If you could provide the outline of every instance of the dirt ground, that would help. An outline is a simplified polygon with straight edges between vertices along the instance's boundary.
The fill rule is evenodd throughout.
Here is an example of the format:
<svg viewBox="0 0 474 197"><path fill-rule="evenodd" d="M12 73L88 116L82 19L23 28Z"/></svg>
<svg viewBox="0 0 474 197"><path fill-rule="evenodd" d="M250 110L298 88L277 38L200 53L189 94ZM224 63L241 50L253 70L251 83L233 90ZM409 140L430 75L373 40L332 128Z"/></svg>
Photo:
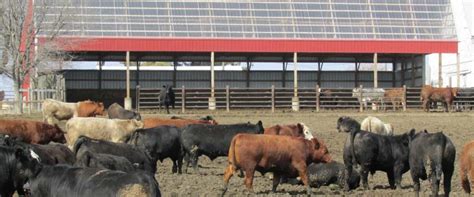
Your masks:
<svg viewBox="0 0 474 197"><path fill-rule="evenodd" d="M343 147L347 134L337 132L335 128L337 118L344 115L353 117L360 121L368 115L375 116L393 125L395 129L395 134L401 134L414 128L418 131L426 129L430 132L443 131L455 144L457 153L455 165L455 171L452 181L452 196L461 196L465 195L460 185L459 171L459 155L463 145L474 138L474 113L470 112L452 113L425 113L420 111L402 112L390 112L360 113L353 111L327 111L323 112L305 111L298 112L280 111L273 113L267 110L246 110L229 112L221 111L210 112L206 110L200 111L191 111L184 114L171 114L185 117L194 118L206 115L211 115L221 124L228 124L246 122L254 123L261 119L266 127L278 124L286 124L302 122L311 128L314 136L325 141L334 160L342 162ZM211 161L203 155L199 159L200 174L195 174L190 167L189 172L179 175L171 173L172 162L167 158L163 163L158 162L158 171L156 175L163 196L219 196L223 187L223 173L227 163L227 157L221 157ZM384 172L376 172L374 176L369 178L369 186L374 189L367 191L360 188L346 193L341 190L332 190L328 187L316 188L312 189L313 194L320 196L338 196L342 195L357 196L394 196L413 195L412 182L409 171L403 175L402 190L392 190L388 188L388 181ZM270 193L272 181L256 172L254 182L254 195L261 196L271 194L271 196L281 196L304 195L306 189L302 186L283 184L279 185L275 194ZM231 179L226 196L241 196L248 195L243 184L243 179L235 175ZM421 186L422 196L429 196L431 189L428 181L424 181ZM161 114L145 114L141 117L163 117L168 116ZM40 115L23 117L24 118L40 119ZM439 193L445 193L441 188Z"/></svg>

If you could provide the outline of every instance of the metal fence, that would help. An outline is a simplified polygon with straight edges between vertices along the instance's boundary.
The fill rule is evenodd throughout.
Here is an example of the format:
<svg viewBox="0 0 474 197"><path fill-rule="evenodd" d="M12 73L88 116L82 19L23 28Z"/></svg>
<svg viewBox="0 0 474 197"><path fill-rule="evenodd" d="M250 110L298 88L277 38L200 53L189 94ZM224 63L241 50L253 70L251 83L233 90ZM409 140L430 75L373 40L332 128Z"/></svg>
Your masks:
<svg viewBox="0 0 474 197"><path fill-rule="evenodd" d="M317 86L314 88L298 88L299 107L303 109L327 110L340 109L352 109L362 111L371 109L404 111L408 108L416 109L415 108L421 109L420 93L421 89L417 87L413 88L401 87L403 88L388 88L382 89L387 93L393 90L394 94L383 95L382 97L370 98L370 91L355 95L352 88L321 88ZM215 88L216 108L229 110L234 109L252 108L282 109L291 109L294 92L293 88L276 88L273 86L269 88L229 88L228 86L225 88ZM207 109L209 106L209 97L211 97L211 90L208 88L187 88L183 87L175 89L176 107L184 112L187 109ZM141 88L137 85L136 98L136 105L138 110L158 109L158 98L160 89L152 88ZM459 110L471 110L474 105L474 88L461 89L453 105ZM364 102L368 99L367 103L375 105L364 106Z"/></svg>
<svg viewBox="0 0 474 197"><path fill-rule="evenodd" d="M1 102L0 114L26 113L30 113L41 112L42 104L45 99L53 99L63 101L65 101L65 91L60 89L20 89L20 94L23 100L16 100L14 95L16 94L12 91L5 91L5 98ZM20 106L22 107L21 111L16 111L15 107L20 101Z"/></svg>

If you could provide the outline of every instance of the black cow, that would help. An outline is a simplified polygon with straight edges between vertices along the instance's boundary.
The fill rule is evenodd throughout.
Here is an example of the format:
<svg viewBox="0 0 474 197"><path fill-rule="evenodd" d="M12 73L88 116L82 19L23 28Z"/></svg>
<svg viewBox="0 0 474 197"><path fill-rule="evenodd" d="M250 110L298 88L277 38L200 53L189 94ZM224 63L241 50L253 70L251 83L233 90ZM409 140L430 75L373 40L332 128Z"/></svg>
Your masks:
<svg viewBox="0 0 474 197"><path fill-rule="evenodd" d="M156 163L159 159L161 162L166 158L170 158L173 162L172 173L177 173L181 174L183 156L180 139L181 131L179 128L171 126L162 126L158 127L146 129L142 129L135 131L129 139L128 143L144 149L149 156L151 157L152 163Z"/></svg>
<svg viewBox="0 0 474 197"><path fill-rule="evenodd" d="M453 174L456 151L454 145L448 137L441 132L435 133L427 133L426 130L418 133L412 137L409 145L410 147L410 155L409 160L411 176L414 183L414 188L416 196L419 196L420 184L420 179L425 180L428 178L426 171L426 167L430 172L433 196L437 196L441 177L443 174L444 179L443 183L444 187L445 196L449 196L451 189L451 179ZM412 132L414 132L413 128Z"/></svg>
<svg viewBox="0 0 474 197"><path fill-rule="evenodd" d="M107 112L110 119L132 119L141 120L141 115L137 112L136 112L129 110L124 109L123 107L116 103L114 103L108 107Z"/></svg>
<svg viewBox="0 0 474 197"><path fill-rule="evenodd" d="M23 186L25 184L29 177L37 173L40 169L37 167L39 162L37 158L32 158L31 150L26 147L10 147L0 146L0 196L5 197L11 197L15 191L20 195L25 195L25 192Z"/></svg>
<svg viewBox="0 0 474 197"><path fill-rule="evenodd" d="M97 140L89 138L81 135L74 145L73 151L76 155L76 159L81 157L82 154L87 151L94 153L111 154L109 155L121 156L126 158L133 164L138 164L138 168L144 170L153 174L155 174L156 170L156 163L152 163L150 157L143 151L129 144L121 143L115 143L101 140Z"/></svg>
<svg viewBox="0 0 474 197"><path fill-rule="evenodd" d="M73 165L75 161L75 157L71 150L66 146L62 144L51 142L48 144L30 144L22 142L20 139L12 137L8 137L1 140L0 138L0 145L13 147L18 146L22 147L29 148L36 154L39 156L39 159L42 164L51 165L62 164L66 164Z"/></svg>
<svg viewBox="0 0 474 197"><path fill-rule="evenodd" d="M227 125L212 125L198 124L190 125L184 128L181 135L181 140L185 157L185 172L187 172L187 168L190 160L196 173L198 172L197 165L199 155L207 155L212 161L219 156L227 156L232 138L239 133L243 133L262 134L264 130L261 120L256 124L252 124L248 123Z"/></svg>
<svg viewBox="0 0 474 197"><path fill-rule="evenodd" d="M344 187L346 183L345 177L346 177L345 165L338 162L334 161L329 163L319 163L317 164L313 163L308 166L307 169L309 176L309 182L310 186L318 188L322 186L328 186L332 184L335 184L341 187ZM354 171L351 175L349 188L352 189L359 187L360 180L360 176L358 172ZM292 183L303 184L300 180L293 179L288 182L294 184Z"/></svg>
<svg viewBox="0 0 474 197"><path fill-rule="evenodd" d="M64 196L87 197L97 196L104 197L129 196L141 196L156 197L161 196L158 183L153 176L154 175L144 171L125 172L108 170L97 168L85 168L60 165L54 166L44 166L40 172L35 176L31 177L30 183L31 187L31 193L33 197L56 196Z"/></svg>
<svg viewBox="0 0 474 197"><path fill-rule="evenodd" d="M159 110L161 110L161 106L164 105L166 109L168 114L170 113L169 110L169 106L172 106L173 109L175 109L175 94L172 88L172 86L168 85L163 85L160 91L159 98L158 96L159 104Z"/></svg>
<svg viewBox="0 0 474 197"><path fill-rule="evenodd" d="M345 143L343 155L344 163L346 167L346 184L344 188L346 191L350 190L349 186L349 177L351 177L354 165L360 165L360 172L364 188L368 189L367 177L369 172L372 174L378 171L382 171L386 172L391 189L401 188L401 179L403 174L409 170L409 147L408 147L410 139L415 133L411 131L401 135L391 136L386 136L360 130L360 125L357 121L347 117L339 118L337 127L339 131L348 132L350 133Z"/></svg>
<svg viewBox="0 0 474 197"><path fill-rule="evenodd" d="M134 165L126 158L121 156L109 155L111 154L92 153L88 151L84 151L77 160L74 166L81 167L87 167L107 169L112 170L116 170L120 171L127 172L135 171L136 169Z"/></svg>

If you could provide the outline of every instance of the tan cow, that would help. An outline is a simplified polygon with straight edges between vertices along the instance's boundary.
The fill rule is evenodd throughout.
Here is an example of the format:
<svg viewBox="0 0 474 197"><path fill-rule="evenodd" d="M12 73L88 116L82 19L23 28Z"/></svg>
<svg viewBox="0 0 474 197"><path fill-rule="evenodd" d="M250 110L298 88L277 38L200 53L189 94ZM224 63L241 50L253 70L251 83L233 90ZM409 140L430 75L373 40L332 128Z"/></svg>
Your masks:
<svg viewBox="0 0 474 197"><path fill-rule="evenodd" d="M51 99L46 99L43 103L42 108L43 116L43 120L49 124L54 124L55 119L59 121L64 120L68 120L74 117L92 117L98 115L105 115L105 110L104 106L102 102L98 102L87 100L74 103L63 102Z"/></svg>
<svg viewBox="0 0 474 197"><path fill-rule="evenodd" d="M76 141L81 135L89 137L95 139L105 140L115 142L125 142L128 138L135 130L143 128L143 122L134 119L126 120L116 119L94 118L75 117L71 119L66 123L67 139L68 144L71 149L74 145Z"/></svg>

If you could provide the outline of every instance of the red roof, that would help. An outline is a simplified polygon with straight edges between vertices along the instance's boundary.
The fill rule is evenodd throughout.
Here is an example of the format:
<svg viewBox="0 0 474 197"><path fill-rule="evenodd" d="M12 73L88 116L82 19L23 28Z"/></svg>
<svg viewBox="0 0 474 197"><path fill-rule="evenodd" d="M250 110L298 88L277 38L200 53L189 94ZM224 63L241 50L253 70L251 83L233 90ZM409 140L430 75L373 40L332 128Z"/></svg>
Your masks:
<svg viewBox="0 0 474 197"><path fill-rule="evenodd" d="M77 52L123 52L127 51L136 52L230 52L257 53L291 53L295 52L304 53L379 53L402 54L418 54L441 53L457 53L458 49L458 42L451 40L355 40L333 39L227 39L223 38L215 39L193 38L154 38L142 37L138 38L122 37L89 37L85 38L77 37L61 37L60 41L68 44L64 44L64 49L68 51Z"/></svg>

